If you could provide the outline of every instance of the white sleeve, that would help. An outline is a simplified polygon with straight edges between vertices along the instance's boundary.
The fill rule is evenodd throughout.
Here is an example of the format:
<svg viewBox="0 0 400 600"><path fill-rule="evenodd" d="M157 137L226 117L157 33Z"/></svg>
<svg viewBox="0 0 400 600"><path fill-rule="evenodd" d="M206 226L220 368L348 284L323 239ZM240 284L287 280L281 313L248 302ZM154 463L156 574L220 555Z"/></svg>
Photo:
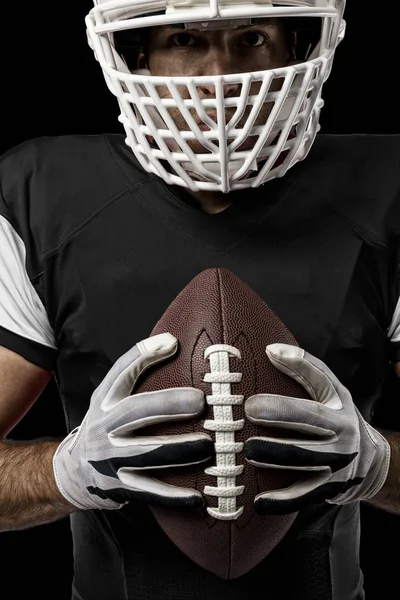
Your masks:
<svg viewBox="0 0 400 600"><path fill-rule="evenodd" d="M400 299L399 299L396 306L392 319L391 323L388 329L388 336L391 342L395 343L400 342Z"/></svg>
<svg viewBox="0 0 400 600"><path fill-rule="evenodd" d="M25 267L26 251L23 241L8 221L0 214L0 327L29 340L52 349L57 349L54 334L49 322L46 311L40 298L30 280Z"/></svg>

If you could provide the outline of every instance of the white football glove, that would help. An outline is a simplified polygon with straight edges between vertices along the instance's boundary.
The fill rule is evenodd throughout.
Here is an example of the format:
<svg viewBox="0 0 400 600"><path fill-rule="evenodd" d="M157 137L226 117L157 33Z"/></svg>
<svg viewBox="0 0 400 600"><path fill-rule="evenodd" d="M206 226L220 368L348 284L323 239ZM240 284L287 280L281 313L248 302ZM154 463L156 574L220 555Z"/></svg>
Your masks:
<svg viewBox="0 0 400 600"><path fill-rule="evenodd" d="M203 504L202 495L195 490L169 485L151 477L151 469L196 464L208 460L214 451L211 437L204 433L164 436L140 436L140 428L153 424L194 418L203 411L205 404L204 394L199 390L187 386L131 395L136 381L141 373L150 366L171 356L177 351L177 339L167 332L141 341L125 354L121 356L92 395L88 411L81 425L70 433L57 448L53 461L55 478L60 491L69 502L80 509L118 509L131 499L138 499L153 504L178 507L195 507Z"/></svg>
<svg viewBox="0 0 400 600"><path fill-rule="evenodd" d="M387 476L390 457L390 446L386 439L365 421L354 404L350 393L323 362L298 347L284 344L274 344L267 347L267 355L276 368L293 378L303 386L313 400L265 394L258 394L248 398L245 404L245 411L248 419L255 423L292 432L291 438L262 436L249 438L245 445L246 460L260 468L290 469L298 472L298 481L289 487L261 493L255 498L255 506L258 513L281 514L296 512L307 505L326 501L337 504L370 499L382 488Z"/></svg>

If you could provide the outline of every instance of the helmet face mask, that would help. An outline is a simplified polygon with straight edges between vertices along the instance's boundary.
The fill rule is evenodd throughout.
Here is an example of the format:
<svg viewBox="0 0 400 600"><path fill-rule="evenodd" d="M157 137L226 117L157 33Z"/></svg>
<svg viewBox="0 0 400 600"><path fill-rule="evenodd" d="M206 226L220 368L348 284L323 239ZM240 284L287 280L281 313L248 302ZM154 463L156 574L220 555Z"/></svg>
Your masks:
<svg viewBox="0 0 400 600"><path fill-rule="evenodd" d="M228 191L258 186L273 178L282 176L293 164L305 158L319 129L319 116L323 103L320 91L330 72L335 49L344 35L344 0L281 0L280 5L273 5L267 0L257 3L237 3L233 0L170 0L169 4L153 0L98 0L86 19L89 42L102 68L108 87L118 100L127 143L144 169L163 178L167 183L186 187L194 191ZM167 25L181 31L194 29L212 37L214 31L247 27L270 18L277 19L284 25L290 60L285 65L250 65L246 72L199 75L196 71L181 73L155 74L144 66L151 56L152 27Z"/></svg>

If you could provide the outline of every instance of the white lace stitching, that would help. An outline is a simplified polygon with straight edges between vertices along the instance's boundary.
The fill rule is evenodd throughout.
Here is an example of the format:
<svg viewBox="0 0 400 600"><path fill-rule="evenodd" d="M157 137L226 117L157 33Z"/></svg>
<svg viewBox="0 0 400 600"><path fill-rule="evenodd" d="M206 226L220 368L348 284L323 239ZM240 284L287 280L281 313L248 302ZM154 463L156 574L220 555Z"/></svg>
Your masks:
<svg viewBox="0 0 400 600"><path fill-rule="evenodd" d="M243 404L244 396L231 394L231 383L241 382L242 374L230 372L229 357L241 358L240 351L233 346L221 344L211 346L206 349L204 355L210 362L210 372L205 374L204 381L212 384L212 394L205 397L209 406L213 406L214 419L204 421L204 428L215 432L216 465L204 470L206 474L217 477L217 486L205 486L204 494L218 498L218 508L207 507L208 513L215 518L222 520L235 520L242 514L244 506L237 508L237 497L244 493L244 485L236 486L236 477L243 472L243 465L236 465L236 453L242 452L243 444L235 441L235 432L244 427L244 419L234 421L232 406Z"/></svg>

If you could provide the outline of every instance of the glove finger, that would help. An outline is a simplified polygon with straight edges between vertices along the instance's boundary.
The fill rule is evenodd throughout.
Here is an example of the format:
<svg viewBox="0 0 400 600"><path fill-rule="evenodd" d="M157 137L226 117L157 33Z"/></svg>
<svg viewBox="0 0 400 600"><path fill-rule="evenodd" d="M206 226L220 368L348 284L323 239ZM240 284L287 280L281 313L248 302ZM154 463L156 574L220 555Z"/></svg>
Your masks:
<svg viewBox="0 0 400 600"><path fill-rule="evenodd" d="M261 493L254 499L255 509L258 514L286 514L298 511L310 505L332 500L338 496L342 497L345 492L355 486L359 486L363 478L355 478L347 481L340 480L340 474L331 474L329 468L328 470L315 472L302 479L300 479L294 484L288 487Z"/></svg>
<svg viewBox="0 0 400 600"><path fill-rule="evenodd" d="M119 402L109 416L107 428L113 437L122 437L130 434L139 428L164 422L189 419L198 416L204 409L205 401L203 392L195 388L187 387L179 387L150 392L145 392L128 396Z"/></svg>
<svg viewBox="0 0 400 600"><path fill-rule="evenodd" d="M143 371L150 366L171 356L176 352L178 345L176 338L168 333L164 333L147 338L139 342L117 360L93 394L92 401L100 400L102 410L108 410L125 397L131 394L135 384L138 378Z"/></svg>
<svg viewBox="0 0 400 600"><path fill-rule="evenodd" d="M357 453L351 453L347 454L327 451L321 451L317 446L311 448L302 442L292 443L292 440L283 440L277 441L271 438L257 437L251 437L245 443L244 449L245 453L245 457L248 462L259 467L294 469L310 471L325 469L329 467L330 472L335 472L349 465L357 455Z"/></svg>
<svg viewBox="0 0 400 600"><path fill-rule="evenodd" d="M266 347L266 352L269 359L277 369L293 378L305 388L309 395L320 403L326 405L332 410L339 410L343 407L343 403L352 403L351 397L348 391L339 381L329 368L320 360L298 347L285 344L273 344Z"/></svg>
<svg viewBox="0 0 400 600"><path fill-rule="evenodd" d="M93 500L84 508L100 508L111 509L120 508L129 501L136 500L142 501L149 504L180 508L195 508L203 505L203 499L201 494L195 490L170 486L160 481L140 475L135 476L134 472L127 469L120 469L119 473L111 477L103 477L101 481L101 487L95 486L88 486L87 490Z"/></svg>
<svg viewBox="0 0 400 600"><path fill-rule="evenodd" d="M254 502L255 509L258 514L287 514L296 512L312 504L316 504L325 501L326 498L336 495L338 490L341 486L341 483L330 484L330 472L328 468L327 470L319 471L299 480L291 486L261 493L256 496Z"/></svg>
<svg viewBox="0 0 400 600"><path fill-rule="evenodd" d="M137 469L162 468L168 468L201 463L210 459L214 454L214 443L209 435L201 433L190 433L170 436L153 436L125 438L122 445L111 449L112 453L110 457L110 447L105 448L102 455L107 457L106 459L89 461L97 471L106 476L114 476L118 469L125 467L129 467ZM102 450L98 447L97 452Z"/></svg>
<svg viewBox="0 0 400 600"><path fill-rule="evenodd" d="M325 439L336 440L336 432L341 421L337 412L333 412L325 406L313 400L296 398L266 394L258 394L248 398L245 402L245 411L247 418L251 421L260 425L287 429L297 431Z"/></svg>
<svg viewBox="0 0 400 600"><path fill-rule="evenodd" d="M201 493L193 489L171 485L154 478L149 477L139 473L132 469L126 468L121 468L118 472L118 478L123 483L128 494L134 494L135 498L145 502L147 504L175 508L196 508L203 505L204 501Z"/></svg>

